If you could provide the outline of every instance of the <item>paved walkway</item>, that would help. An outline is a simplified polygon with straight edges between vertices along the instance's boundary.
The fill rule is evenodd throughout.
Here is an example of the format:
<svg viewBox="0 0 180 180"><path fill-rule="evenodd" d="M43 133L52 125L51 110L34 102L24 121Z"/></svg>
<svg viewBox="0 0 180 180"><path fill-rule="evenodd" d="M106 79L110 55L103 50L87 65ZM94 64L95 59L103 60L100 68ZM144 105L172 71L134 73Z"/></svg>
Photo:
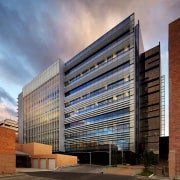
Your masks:
<svg viewBox="0 0 180 180"><path fill-rule="evenodd" d="M50 171L52 170L45 169L31 168L16 168L16 174L19 173L29 172L33 172L46 171Z"/></svg>
<svg viewBox="0 0 180 180"><path fill-rule="evenodd" d="M169 177L155 176L154 174L152 177L148 178L140 176L137 176L137 174L140 174L144 168L144 166L140 166L120 165L117 167L100 166L96 165L77 165L79 166L65 167L59 168L55 171L63 172L80 173L87 173L106 174L131 176L136 176L135 179L154 179L167 180L171 179Z"/></svg>
<svg viewBox="0 0 180 180"><path fill-rule="evenodd" d="M144 167L142 166L136 166L124 165L122 166L123 165L116 167L104 167L103 169L103 173L106 174L112 174L123 175L134 176L141 173L143 171Z"/></svg>

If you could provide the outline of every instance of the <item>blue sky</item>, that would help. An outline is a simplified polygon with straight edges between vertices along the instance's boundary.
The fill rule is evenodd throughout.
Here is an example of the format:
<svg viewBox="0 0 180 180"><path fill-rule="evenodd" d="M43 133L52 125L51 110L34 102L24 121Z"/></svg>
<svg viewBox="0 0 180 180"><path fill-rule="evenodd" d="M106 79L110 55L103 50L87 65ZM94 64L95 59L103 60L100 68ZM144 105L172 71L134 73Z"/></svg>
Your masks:
<svg viewBox="0 0 180 180"><path fill-rule="evenodd" d="M0 0L0 121L6 118L17 119L17 98L23 87L26 84L34 77L60 57L65 62L73 56L135 11L136 21L140 21L145 51L161 43L162 74L166 75L166 120L168 123L168 87L167 89L168 79L168 24L176 19L180 17L180 1L178 0L128 0L31 0L27 1L23 0Z"/></svg>

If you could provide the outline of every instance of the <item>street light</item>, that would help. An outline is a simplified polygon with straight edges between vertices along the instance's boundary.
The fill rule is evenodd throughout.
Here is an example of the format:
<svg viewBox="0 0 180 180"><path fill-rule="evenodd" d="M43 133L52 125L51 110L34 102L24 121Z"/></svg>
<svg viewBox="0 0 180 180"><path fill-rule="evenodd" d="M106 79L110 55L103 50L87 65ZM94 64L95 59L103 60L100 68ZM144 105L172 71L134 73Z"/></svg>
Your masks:
<svg viewBox="0 0 180 180"><path fill-rule="evenodd" d="M122 144L122 166L123 164L123 142ZM123 139L124 139L124 138L123 137Z"/></svg>
<svg viewBox="0 0 180 180"><path fill-rule="evenodd" d="M114 124L113 127L114 134L115 140L115 144L114 157L114 161L115 159L114 164L115 162L117 166L118 162L118 141L117 143L118 139L118 131L117 124ZM117 149L116 150L116 148L117 148Z"/></svg>
<svg viewBox="0 0 180 180"><path fill-rule="evenodd" d="M90 156L90 166L91 164L91 152L89 152Z"/></svg>
<svg viewBox="0 0 180 180"><path fill-rule="evenodd" d="M109 166L111 166L111 141L109 141Z"/></svg>
<svg viewBox="0 0 180 180"><path fill-rule="evenodd" d="M122 159L122 166L123 164L123 148L120 147L119 150L121 150L121 154L122 153L121 155Z"/></svg>
<svg viewBox="0 0 180 180"><path fill-rule="evenodd" d="M123 166L123 141L121 147L118 147L118 148L121 152L121 162ZM123 139L124 141L124 138Z"/></svg>
<svg viewBox="0 0 180 180"><path fill-rule="evenodd" d="M155 149L154 152L155 160L154 164L155 162L154 171L155 176L156 174L156 166L158 162L158 157L159 151L158 153L159 149L157 145L158 143L157 138L158 134L156 133L154 133L155 139Z"/></svg>
<svg viewBox="0 0 180 180"><path fill-rule="evenodd" d="M157 133L154 133L155 137L155 151L157 151Z"/></svg>

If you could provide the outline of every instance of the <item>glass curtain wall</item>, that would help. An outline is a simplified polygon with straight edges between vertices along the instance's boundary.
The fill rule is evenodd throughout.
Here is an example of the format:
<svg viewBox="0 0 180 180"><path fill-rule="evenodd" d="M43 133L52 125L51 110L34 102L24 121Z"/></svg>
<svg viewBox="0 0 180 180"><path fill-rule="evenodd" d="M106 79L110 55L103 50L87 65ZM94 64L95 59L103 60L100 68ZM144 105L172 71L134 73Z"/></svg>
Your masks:
<svg viewBox="0 0 180 180"><path fill-rule="evenodd" d="M23 88L23 143L29 143L34 142L52 145L53 151L59 151L59 134L60 112L60 82L59 65L60 61L58 60L39 75Z"/></svg>
<svg viewBox="0 0 180 180"><path fill-rule="evenodd" d="M159 154L159 142L160 130L161 108L160 95L161 87L160 56L160 45L159 45L142 54L141 60L140 63L140 73L139 77L140 87L140 106L139 104L140 110L139 125L140 141L139 148L140 152L144 152L144 149L151 151L152 151L157 154Z"/></svg>
<svg viewBox="0 0 180 180"><path fill-rule="evenodd" d="M112 150L121 151L130 151L135 152L135 109L134 111L135 103L135 88L134 90L135 82L135 48L134 15L132 15L103 36L67 63L65 69L65 148L65 152L80 152L109 151L109 145L111 145ZM88 59L86 51L91 52ZM97 47L97 51L95 48L95 43ZM85 60L80 57L86 57ZM73 70L76 66L76 71ZM111 38L107 39L109 35ZM102 50L99 48L103 46Z"/></svg>
<svg viewBox="0 0 180 180"><path fill-rule="evenodd" d="M53 146L53 150L57 150L59 145L59 137L59 85L59 75L57 75L44 84L37 89L32 92L28 95L24 97L24 143L35 142L52 145Z"/></svg>

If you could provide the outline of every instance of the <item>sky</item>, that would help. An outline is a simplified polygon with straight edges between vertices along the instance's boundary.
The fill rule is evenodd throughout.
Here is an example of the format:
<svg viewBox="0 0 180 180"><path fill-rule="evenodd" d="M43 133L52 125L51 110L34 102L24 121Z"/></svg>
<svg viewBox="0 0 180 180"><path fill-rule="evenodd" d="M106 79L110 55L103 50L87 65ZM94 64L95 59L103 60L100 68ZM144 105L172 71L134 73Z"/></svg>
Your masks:
<svg viewBox="0 0 180 180"><path fill-rule="evenodd" d="M75 55L105 33L134 12L136 19L136 23L140 21L142 35L145 51L161 43L161 47L162 75L165 75L166 81L166 105L165 109L166 115L166 125L168 128L168 40L168 24L176 19L180 17L180 0L115 0L31 0L27 1L23 0L0 0L0 120L9 118L17 120L17 100L18 94L22 91L22 87L32 80L36 76L60 57L65 62Z"/></svg>

